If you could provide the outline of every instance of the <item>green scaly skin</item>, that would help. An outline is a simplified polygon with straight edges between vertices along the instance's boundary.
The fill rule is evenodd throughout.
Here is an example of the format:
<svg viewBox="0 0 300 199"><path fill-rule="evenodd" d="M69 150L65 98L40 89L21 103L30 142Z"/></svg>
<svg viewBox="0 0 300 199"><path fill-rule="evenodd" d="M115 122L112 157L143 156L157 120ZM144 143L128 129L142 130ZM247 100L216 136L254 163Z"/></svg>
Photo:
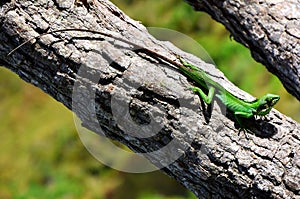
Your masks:
<svg viewBox="0 0 300 199"><path fill-rule="evenodd" d="M206 104L210 104L214 96L215 95L227 108L233 112L236 119L242 129L244 128L239 118L250 118L256 116L264 116L268 114L274 106L279 100L280 96L272 94L267 94L259 98L252 101L248 101L240 99L228 91L222 86L218 83L212 80L205 72L184 60L181 57L177 56L182 64L179 68L180 71L191 79L195 81L201 87L192 87L192 90L200 96L204 100ZM208 94L206 95L201 88L207 90Z"/></svg>

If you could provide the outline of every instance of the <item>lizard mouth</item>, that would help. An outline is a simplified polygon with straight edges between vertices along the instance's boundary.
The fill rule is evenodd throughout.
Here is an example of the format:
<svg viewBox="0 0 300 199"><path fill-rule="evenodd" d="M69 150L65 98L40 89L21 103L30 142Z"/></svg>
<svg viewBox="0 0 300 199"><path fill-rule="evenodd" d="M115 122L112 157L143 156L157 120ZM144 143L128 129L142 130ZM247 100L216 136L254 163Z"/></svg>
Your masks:
<svg viewBox="0 0 300 199"><path fill-rule="evenodd" d="M264 107L259 110L258 109L257 115L262 115L263 116L269 113L272 108L272 105L271 107L267 106Z"/></svg>

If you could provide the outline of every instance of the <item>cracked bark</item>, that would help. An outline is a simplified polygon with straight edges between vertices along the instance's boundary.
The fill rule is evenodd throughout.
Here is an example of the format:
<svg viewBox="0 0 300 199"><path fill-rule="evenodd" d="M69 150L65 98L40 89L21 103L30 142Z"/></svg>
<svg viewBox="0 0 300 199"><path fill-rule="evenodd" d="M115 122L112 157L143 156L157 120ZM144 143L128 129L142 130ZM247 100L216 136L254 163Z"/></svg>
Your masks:
<svg viewBox="0 0 300 199"><path fill-rule="evenodd" d="M211 1L201 0L196 1L190 0L185 0L188 2L197 10L206 11L211 17L220 22L228 29L236 41L241 43L250 49L252 55L255 60L265 65L267 69L278 77L288 92L295 96L300 101L300 7L299 0L270 0L236 1L228 0L224 1L210 0Z"/></svg>
<svg viewBox="0 0 300 199"><path fill-rule="evenodd" d="M46 35L37 41L28 43L8 57L8 53L21 42L47 31L65 28L84 28L94 30L103 30L115 33L142 46L152 49L168 57L174 56L169 52L175 52L212 74L217 81L243 99L252 97L232 85L214 66L207 64L195 57L185 53L168 43L155 40L140 23L132 20L108 1L104 0L81 4L68 1L25 1L19 0L1 5L0 64L15 72L24 80L37 86L77 114L85 127L124 144L137 153L142 153L157 167L165 166L162 170L192 191L200 198L300 198L300 137L299 124L275 110L269 114L267 120L258 119L246 121L254 134L249 134L249 140L235 132L235 124L231 114L222 115L222 109L216 101L212 107L199 106L199 98L186 89L190 84L182 75L168 64L148 54L125 43L110 38L82 32L66 32ZM151 123L151 117L160 123L159 130L147 129L147 124ZM144 126L133 132L134 126L131 121ZM167 164L175 155L181 156L174 162ZM171 146L168 150L172 152L160 150L165 146ZM210 107L212 116L205 114ZM149 137L152 132L157 134Z"/></svg>

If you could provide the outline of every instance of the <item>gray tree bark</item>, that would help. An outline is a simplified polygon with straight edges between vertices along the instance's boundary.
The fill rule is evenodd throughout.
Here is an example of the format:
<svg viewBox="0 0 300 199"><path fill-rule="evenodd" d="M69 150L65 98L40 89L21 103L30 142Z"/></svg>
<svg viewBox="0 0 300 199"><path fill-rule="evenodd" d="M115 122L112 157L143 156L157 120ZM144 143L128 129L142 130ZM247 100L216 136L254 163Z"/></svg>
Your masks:
<svg viewBox="0 0 300 199"><path fill-rule="evenodd" d="M220 104L215 102L213 106L201 105L199 98L187 88L192 84L169 64L141 49L136 49L124 42L90 33L78 32L64 32L45 35L36 41L32 40L9 56L6 55L20 43L48 31L66 28L81 28L104 31L120 36L141 46L154 50L160 54L175 59L173 52L181 55L212 75L214 79L241 98L252 98L250 96L233 85L218 71L211 65L207 64L195 57L179 50L171 44L154 39L141 24L131 19L107 0L81 1L61 1L57 0L41 1L32 1L18 0L1 4L0 64L17 73L22 79L35 85L76 113L85 127L99 134L121 142L137 153L144 155L148 160L189 189L199 198L300 198L300 125L291 119L273 109L266 119L247 120L247 125L253 131L247 140L243 134L237 134L234 120L230 112L225 114ZM155 119L158 125L151 125Z"/></svg>
<svg viewBox="0 0 300 199"><path fill-rule="evenodd" d="M240 1L224 0L226 1L210 0L198 0L200 1L186 0L197 10L205 11L215 19L223 24L230 32L235 40L249 48L254 59L265 65L267 69L278 77L286 89L300 101L300 0L262 0Z"/></svg>

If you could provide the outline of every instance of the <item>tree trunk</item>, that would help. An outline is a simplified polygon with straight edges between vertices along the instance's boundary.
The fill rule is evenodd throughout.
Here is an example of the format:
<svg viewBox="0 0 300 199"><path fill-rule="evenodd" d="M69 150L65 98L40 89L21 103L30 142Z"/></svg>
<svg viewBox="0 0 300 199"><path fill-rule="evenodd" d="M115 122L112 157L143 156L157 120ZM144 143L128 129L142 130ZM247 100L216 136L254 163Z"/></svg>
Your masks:
<svg viewBox="0 0 300 199"><path fill-rule="evenodd" d="M236 40L249 48L254 59L266 66L268 70L274 74L279 78L286 89L300 101L300 4L299 0L283 0L261 1L256 0L248 1L233 1L227 0L223 1L213 0L198 0L200 1L186 0L197 10L205 11L216 20L222 23L231 33Z"/></svg>
<svg viewBox="0 0 300 199"><path fill-rule="evenodd" d="M86 128L124 144L137 153L141 154L156 166L194 192L198 198L300 198L300 125L291 119L274 110L264 119L249 120L244 121L253 132L248 134L249 140L241 133L237 133L234 120L230 112L224 114L224 110L219 103L207 107L187 88L191 85L183 75L173 68L171 64L142 49L137 49L125 42L118 41L109 36L101 36L86 32L67 31L45 35L36 41L32 40L7 57L11 50L22 42L51 30L70 28L82 28L107 32L149 49L155 50L158 54L175 59L173 52L180 55L209 73L218 82L241 98L250 98L250 96L231 84L214 66L207 64L195 57L181 51L171 44L154 39L140 23L132 20L107 0L81 1L28 1L18 0L1 5L0 64L15 72L24 80L37 86L77 114ZM262 47L259 52L266 50Z"/></svg>

